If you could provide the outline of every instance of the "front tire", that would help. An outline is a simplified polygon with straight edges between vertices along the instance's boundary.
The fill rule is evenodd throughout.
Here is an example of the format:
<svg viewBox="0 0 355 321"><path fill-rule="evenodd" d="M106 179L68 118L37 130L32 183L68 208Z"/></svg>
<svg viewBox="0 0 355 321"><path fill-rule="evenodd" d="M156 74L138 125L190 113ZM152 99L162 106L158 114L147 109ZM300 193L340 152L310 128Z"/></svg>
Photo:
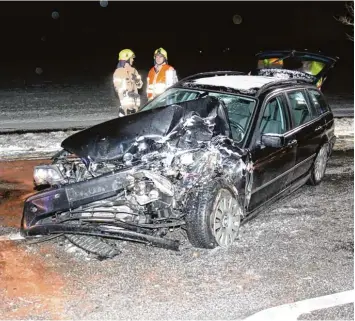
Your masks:
<svg viewBox="0 0 355 321"><path fill-rule="evenodd" d="M328 160L329 154L329 145L330 144L326 143L321 146L321 147L318 153L314 162L313 167L311 171L311 175L308 183L314 186L320 184L324 177Z"/></svg>
<svg viewBox="0 0 355 321"><path fill-rule="evenodd" d="M229 187L220 180L214 180L210 186L200 188L197 194L190 198L190 200L187 204L187 209L186 228L189 241L194 247L211 249L219 246L227 248L231 246L238 236L242 211L238 201Z"/></svg>

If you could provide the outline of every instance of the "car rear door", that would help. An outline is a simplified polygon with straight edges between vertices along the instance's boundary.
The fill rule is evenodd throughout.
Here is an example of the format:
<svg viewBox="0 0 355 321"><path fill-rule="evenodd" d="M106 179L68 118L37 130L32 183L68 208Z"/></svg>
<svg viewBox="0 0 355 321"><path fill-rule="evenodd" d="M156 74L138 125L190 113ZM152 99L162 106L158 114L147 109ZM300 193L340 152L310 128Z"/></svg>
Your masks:
<svg viewBox="0 0 355 321"><path fill-rule="evenodd" d="M298 78L307 79L316 86L321 87L328 75L330 71L335 65L339 58L327 56L321 53L305 51L289 50L266 50L268 51L263 51L256 54L257 60L257 65L255 74L281 77L284 78Z"/></svg>
<svg viewBox="0 0 355 321"><path fill-rule="evenodd" d="M292 182L305 176L310 170L317 152L321 143L325 125L325 121L324 117L318 115L314 106L309 99L307 91L303 88L287 91L286 94L287 100L290 108L292 124L292 129L291 131L297 142L297 150L295 167L293 173Z"/></svg>
<svg viewBox="0 0 355 321"><path fill-rule="evenodd" d="M319 89L313 88L308 88L307 90L310 100L313 105L318 116L323 116L325 124L324 127L324 131L323 135L326 140L330 142L332 148L335 142L334 123L334 117L330 107L323 94Z"/></svg>
<svg viewBox="0 0 355 321"><path fill-rule="evenodd" d="M268 97L261 109L255 132L256 138L256 142L255 147L251 149L251 156L254 163L253 176L252 192L250 201L248 211L253 211L267 201L285 189L289 183L292 176L292 171L295 164L297 147L294 135L290 130L291 124L287 102L285 96L281 93ZM276 134L282 136L284 143L282 147L267 147L260 144L260 139L262 134Z"/></svg>

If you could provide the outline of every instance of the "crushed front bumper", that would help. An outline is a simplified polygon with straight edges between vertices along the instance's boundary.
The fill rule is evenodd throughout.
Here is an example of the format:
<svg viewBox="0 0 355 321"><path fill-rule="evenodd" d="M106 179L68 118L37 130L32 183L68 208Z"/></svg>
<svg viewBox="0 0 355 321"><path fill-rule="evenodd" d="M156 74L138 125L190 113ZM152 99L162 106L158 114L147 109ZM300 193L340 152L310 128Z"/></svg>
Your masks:
<svg viewBox="0 0 355 321"><path fill-rule="evenodd" d="M147 230L139 228L135 231L123 228L111 228L108 226L95 223L87 224L83 224L79 221L74 223L70 221L57 223L56 218L56 214L66 212L87 204L109 198L116 195L122 191L129 183L126 178L128 173L125 171L117 173L105 175L82 182L67 185L40 192L30 197L25 201L21 225L21 235L25 237L30 236L54 234L80 234L114 238L141 242L168 249L178 250L179 246L179 242L174 240L165 239L147 234Z"/></svg>

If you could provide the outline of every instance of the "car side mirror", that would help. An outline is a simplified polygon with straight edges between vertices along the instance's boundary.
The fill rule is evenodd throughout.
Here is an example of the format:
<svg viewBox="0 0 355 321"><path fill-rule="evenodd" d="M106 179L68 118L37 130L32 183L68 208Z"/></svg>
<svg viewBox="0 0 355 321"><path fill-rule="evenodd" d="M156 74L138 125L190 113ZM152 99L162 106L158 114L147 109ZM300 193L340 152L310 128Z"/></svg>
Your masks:
<svg viewBox="0 0 355 321"><path fill-rule="evenodd" d="M261 146L276 148L280 148L284 146L284 137L278 134L271 134L267 133L262 135L260 140Z"/></svg>

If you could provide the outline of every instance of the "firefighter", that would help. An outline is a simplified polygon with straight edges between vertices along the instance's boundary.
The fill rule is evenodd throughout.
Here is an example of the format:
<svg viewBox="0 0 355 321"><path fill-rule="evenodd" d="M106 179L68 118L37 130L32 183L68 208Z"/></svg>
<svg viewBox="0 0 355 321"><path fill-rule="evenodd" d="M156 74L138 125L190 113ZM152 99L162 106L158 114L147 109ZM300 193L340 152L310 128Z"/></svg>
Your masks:
<svg viewBox="0 0 355 321"><path fill-rule="evenodd" d="M141 77L138 73L136 69L132 66L134 61L135 55L133 51L129 49L123 49L119 54L117 67L113 75L113 82L116 94L118 95L120 103L119 112L119 116L123 116L129 114L135 113L138 109L140 105L140 96L137 90L142 88L143 84Z"/></svg>
<svg viewBox="0 0 355 321"><path fill-rule="evenodd" d="M163 92L169 87L178 81L175 70L172 66L168 64L168 59L167 52L164 48L160 48L154 51L154 66L150 70L148 74L147 85L147 94L148 100L152 99Z"/></svg>
<svg viewBox="0 0 355 321"><path fill-rule="evenodd" d="M321 72L325 65L323 63L315 61L302 61L302 66L300 70L301 71L307 73L311 75L316 76ZM322 76L318 81L316 85L319 89L322 85L325 80L325 77L323 80Z"/></svg>

